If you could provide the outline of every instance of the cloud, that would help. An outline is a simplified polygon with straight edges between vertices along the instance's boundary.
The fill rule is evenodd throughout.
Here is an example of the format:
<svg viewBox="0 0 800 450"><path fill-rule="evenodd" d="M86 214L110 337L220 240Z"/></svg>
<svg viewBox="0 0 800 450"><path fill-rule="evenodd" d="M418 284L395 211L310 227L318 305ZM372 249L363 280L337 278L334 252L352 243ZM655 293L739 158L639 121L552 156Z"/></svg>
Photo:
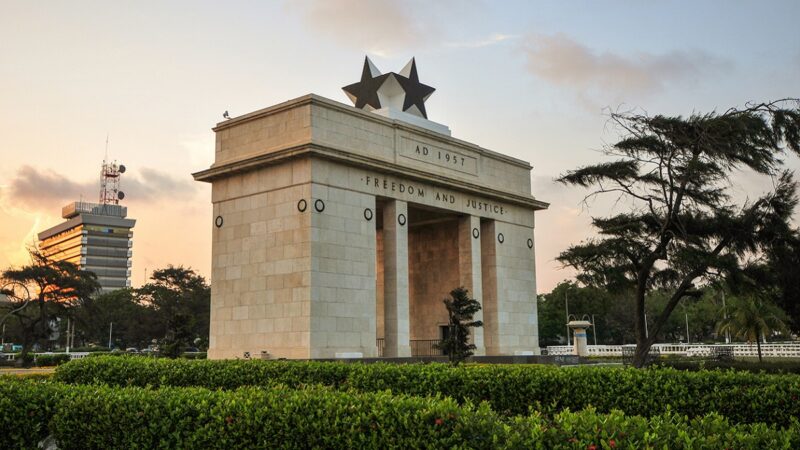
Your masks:
<svg viewBox="0 0 800 450"><path fill-rule="evenodd" d="M125 180L125 186L130 197L135 201L139 200L144 201L158 200L167 197L175 199L187 199L193 197L197 191L198 185L190 177L178 178L157 170L145 167L141 169L141 178L134 178L130 180Z"/></svg>
<svg viewBox="0 0 800 450"><path fill-rule="evenodd" d="M299 13L302 19L309 25L309 29L322 32L342 44L359 48L380 56L389 56L403 49L439 42L447 25L439 19L446 14L450 21L472 3L453 0L431 2L424 0L412 0L401 2L390 0L298 0L285 3L288 10Z"/></svg>
<svg viewBox="0 0 800 450"><path fill-rule="evenodd" d="M50 206L61 202L67 198L76 199L89 193L88 183L80 183L72 181L61 175L51 170L40 170L30 166L22 166L17 172L15 177L10 181L4 190L4 197L15 205L28 210L38 210L37 204Z"/></svg>
<svg viewBox="0 0 800 450"><path fill-rule="evenodd" d="M614 101L622 94L646 94L658 92L673 84L693 81L703 75L716 72L730 67L732 63L699 50L683 51L674 51L662 54L654 54L642 52L631 55L626 55L605 51L596 51L562 34L554 35L530 35L523 47L527 60L527 69L536 76L548 82L574 90L580 95L599 96L615 96Z"/></svg>
<svg viewBox="0 0 800 450"><path fill-rule="evenodd" d="M585 195L583 190L557 183L554 176L536 175L532 177L532 193L537 199L551 203L547 210L536 212L536 239L537 289L540 293L550 292L561 280L574 278L576 273L574 269L564 267L556 259L560 253L564 251L571 245L576 244L595 234L591 226L591 217L585 209L582 201Z"/></svg>
<svg viewBox="0 0 800 450"><path fill-rule="evenodd" d="M498 33L494 33L487 37L479 40L474 41L450 42L445 44L446 47L463 48L480 48L498 44L519 38L519 36L517 35Z"/></svg>
<svg viewBox="0 0 800 450"><path fill-rule="evenodd" d="M0 191L3 201L17 208L28 211L40 211L50 213L60 211L60 207L70 202L79 200L94 201L99 197L99 180L76 182L52 170L35 168L27 165L19 168L15 176ZM177 178L154 169L143 168L137 173L126 173L120 187L126 194L126 202L155 202L166 198L179 199L189 199L195 195L198 188L190 178Z"/></svg>

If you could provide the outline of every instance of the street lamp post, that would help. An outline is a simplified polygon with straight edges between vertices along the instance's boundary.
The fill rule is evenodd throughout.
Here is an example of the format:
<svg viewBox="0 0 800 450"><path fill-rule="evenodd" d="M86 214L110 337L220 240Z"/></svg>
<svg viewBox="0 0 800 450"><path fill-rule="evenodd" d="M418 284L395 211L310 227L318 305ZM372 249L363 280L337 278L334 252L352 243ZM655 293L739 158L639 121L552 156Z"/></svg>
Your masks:
<svg viewBox="0 0 800 450"><path fill-rule="evenodd" d="M109 350L111 350L112 344L112 338L113 322L110 322L109 332L109 336L108 345Z"/></svg>
<svg viewBox="0 0 800 450"><path fill-rule="evenodd" d="M594 345L597 346L597 329L594 314L591 315L592 321L592 325L594 340Z"/></svg>
<svg viewBox="0 0 800 450"><path fill-rule="evenodd" d="M685 321L687 337L687 344L690 344L689 330L688 319L688 313L685 308Z"/></svg>
<svg viewBox="0 0 800 450"><path fill-rule="evenodd" d="M722 297L723 311L724 319L727 319L727 312L725 295L725 291L723 289L722 293ZM730 335L729 331L726 326L725 337L725 342L726 344L730 344Z"/></svg>
<svg viewBox="0 0 800 450"><path fill-rule="evenodd" d="M569 320L568 299L568 292L565 291L565 311L566 321L567 323L571 320ZM567 346L571 345L570 344L570 332L571 332L569 327L567 324L566 329Z"/></svg>
<svg viewBox="0 0 800 450"><path fill-rule="evenodd" d="M66 353L69 354L70 352L70 324L71 322L69 317L68 317L66 329L66 346L65 344L66 349Z"/></svg>

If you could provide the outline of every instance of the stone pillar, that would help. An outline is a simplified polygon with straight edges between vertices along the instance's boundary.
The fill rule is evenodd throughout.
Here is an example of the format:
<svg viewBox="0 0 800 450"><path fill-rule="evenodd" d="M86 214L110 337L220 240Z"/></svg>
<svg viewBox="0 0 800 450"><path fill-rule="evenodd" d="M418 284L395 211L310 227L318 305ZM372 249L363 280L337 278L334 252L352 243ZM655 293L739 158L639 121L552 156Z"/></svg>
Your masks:
<svg viewBox="0 0 800 450"><path fill-rule="evenodd" d="M589 355L587 344L587 338L586 329L592 325L589 321L570 321L567 325L573 332L573 354L579 356L585 357Z"/></svg>
<svg viewBox="0 0 800 450"><path fill-rule="evenodd" d="M482 289L481 254L480 227L480 218L476 216L468 216L459 218L458 231L459 263L459 283L470 291L470 295L484 305ZM478 327L471 330L471 341L476 346L475 355L485 355L484 336L484 327ZM474 315L474 320L483 320L483 309Z"/></svg>
<svg viewBox="0 0 800 450"><path fill-rule="evenodd" d="M406 201L390 200L385 205L383 209L384 297L384 332L385 342L384 357L411 357L410 341L409 296L408 235L408 214Z"/></svg>
<svg viewBox="0 0 800 450"><path fill-rule="evenodd" d="M497 253L495 234L495 220L487 220L480 225L480 244L481 248L480 257L481 264L482 296L481 302L484 324L483 331L484 345L487 355L493 356L501 354L498 302Z"/></svg>

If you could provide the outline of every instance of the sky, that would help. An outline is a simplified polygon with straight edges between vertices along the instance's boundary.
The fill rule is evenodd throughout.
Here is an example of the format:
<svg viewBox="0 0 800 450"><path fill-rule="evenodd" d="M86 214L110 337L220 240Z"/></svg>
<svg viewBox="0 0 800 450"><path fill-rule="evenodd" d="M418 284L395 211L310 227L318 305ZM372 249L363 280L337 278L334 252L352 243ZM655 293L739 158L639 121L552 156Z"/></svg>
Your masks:
<svg viewBox="0 0 800 450"><path fill-rule="evenodd" d="M584 203L585 191L556 184L553 179L565 171L603 159L601 149L617 137L608 125L608 111L637 109L651 114L688 115L697 112L721 111L750 102L800 96L800 1L520 1L426 0L172 1L0 1L0 267L24 264L36 233L60 222L61 206L77 199L96 201L99 195L99 171L104 155L129 167L121 183L130 217L135 218L132 283L141 285L147 272L171 264L192 267L207 276L210 272L211 206L209 185L192 181L191 173L207 168L213 160L214 134L211 130L227 109L234 117L312 92L348 104L341 87L359 80L365 54L384 72L400 70L411 57L416 57L420 80L437 89L425 105L431 120L450 126L453 136L532 163L532 195L552 205L536 215L537 281L539 292L548 292L560 281L575 275L555 260L560 251L591 236L590 217L607 215L615 205L607 199ZM731 187L740 199L752 198L772 186L769 180L742 172ZM797 157L786 156L787 166L800 169Z"/></svg>

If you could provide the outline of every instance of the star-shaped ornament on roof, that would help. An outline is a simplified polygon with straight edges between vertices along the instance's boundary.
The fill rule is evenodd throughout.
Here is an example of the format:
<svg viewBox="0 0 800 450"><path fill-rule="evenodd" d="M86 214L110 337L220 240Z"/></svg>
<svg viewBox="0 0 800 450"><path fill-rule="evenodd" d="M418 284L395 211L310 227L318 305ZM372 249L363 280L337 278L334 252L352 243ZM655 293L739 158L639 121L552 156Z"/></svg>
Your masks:
<svg viewBox="0 0 800 450"><path fill-rule="evenodd" d="M371 111L386 108L392 108L427 119L427 115L424 103L435 90L433 87L420 83L414 57L399 73L391 72L382 74L367 56L366 56L360 81L342 88L357 108Z"/></svg>

